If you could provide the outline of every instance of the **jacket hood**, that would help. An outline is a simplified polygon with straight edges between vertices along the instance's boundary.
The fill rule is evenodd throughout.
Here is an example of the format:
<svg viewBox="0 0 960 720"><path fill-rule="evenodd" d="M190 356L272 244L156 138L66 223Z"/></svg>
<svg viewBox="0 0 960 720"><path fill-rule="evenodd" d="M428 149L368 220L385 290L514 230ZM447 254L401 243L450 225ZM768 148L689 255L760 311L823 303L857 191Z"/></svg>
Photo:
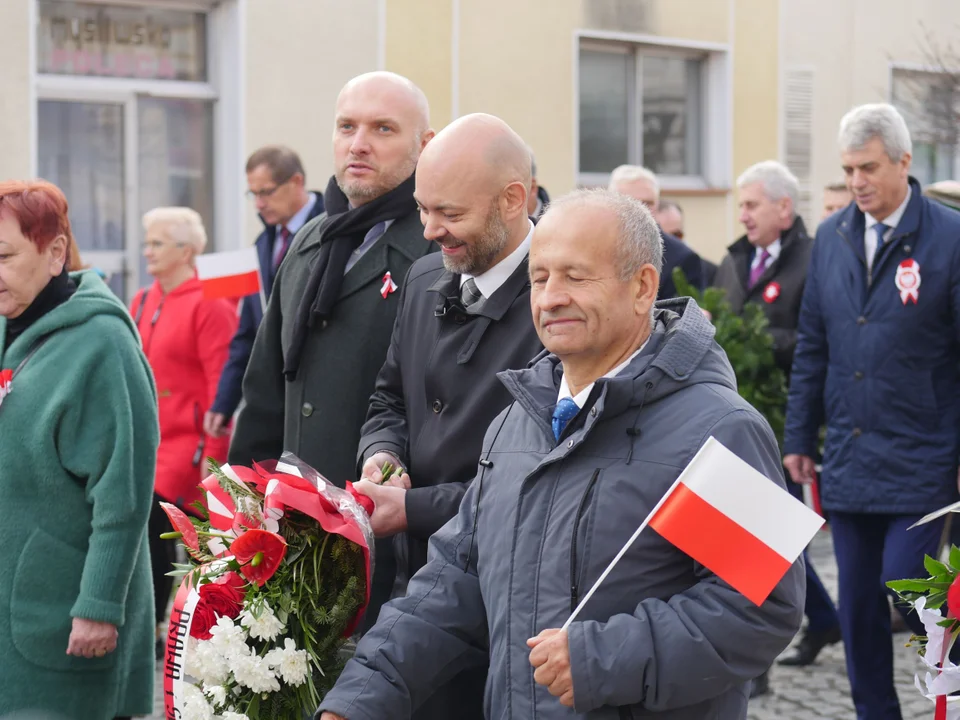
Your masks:
<svg viewBox="0 0 960 720"><path fill-rule="evenodd" d="M69 274L77 286L76 292L65 302L58 306L42 317L24 334L35 338L62 329L79 325L96 316L111 315L120 319L139 345L139 335L131 317L126 308L117 296L112 292L95 271L89 270Z"/></svg>
<svg viewBox="0 0 960 720"><path fill-rule="evenodd" d="M591 402L603 397L604 414L608 415L621 413L632 407L658 401L689 386L705 383L717 384L736 391L736 377L724 351L714 340L715 328L705 317L693 298L677 298L656 302L654 314L654 330L644 350L616 377L597 381L591 394ZM533 414L542 416L555 405L562 375L562 366L557 356L545 351L526 369L504 371L498 375L518 403Z"/></svg>

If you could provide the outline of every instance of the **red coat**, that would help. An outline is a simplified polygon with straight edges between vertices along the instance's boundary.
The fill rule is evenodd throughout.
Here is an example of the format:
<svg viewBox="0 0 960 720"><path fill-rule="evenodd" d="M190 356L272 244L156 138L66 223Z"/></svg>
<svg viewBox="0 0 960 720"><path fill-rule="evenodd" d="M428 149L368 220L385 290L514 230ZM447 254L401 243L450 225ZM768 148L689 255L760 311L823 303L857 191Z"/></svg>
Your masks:
<svg viewBox="0 0 960 720"><path fill-rule="evenodd" d="M203 417L214 401L220 374L228 356L229 346L238 324L237 303L232 301L203 299L201 282L194 277L165 295L157 281L147 290L139 291L130 306L130 311L139 329L145 353L153 371L157 385L161 439L158 451L155 490L158 495L185 508L202 497L197 487L201 480L201 468L206 466L206 457L212 457L223 464L226 460L230 437L213 438L203 433Z"/></svg>

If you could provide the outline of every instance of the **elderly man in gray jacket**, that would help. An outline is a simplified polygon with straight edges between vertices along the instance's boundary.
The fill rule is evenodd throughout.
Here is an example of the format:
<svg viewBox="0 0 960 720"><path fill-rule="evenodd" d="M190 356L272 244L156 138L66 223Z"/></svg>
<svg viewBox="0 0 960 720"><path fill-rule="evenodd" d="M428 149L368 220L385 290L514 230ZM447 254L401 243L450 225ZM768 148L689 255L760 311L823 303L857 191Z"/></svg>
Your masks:
<svg viewBox="0 0 960 720"><path fill-rule="evenodd" d="M529 263L534 324L547 351L529 368L499 375L514 400L487 429L476 477L456 516L431 539L429 562L411 581L407 596L388 604L318 711L319 720L385 720L406 718L439 685L466 668L490 662L484 705L487 718L626 718L655 716L667 720L745 719L748 684L785 648L799 627L803 612L804 576L801 562L794 563L766 601L759 607L651 530L642 533L566 632L558 628L710 435L782 488L779 448L766 421L737 395L734 374L702 313L689 298L655 303L663 251L655 222L640 202L605 191L578 191L553 203L534 232Z"/></svg>

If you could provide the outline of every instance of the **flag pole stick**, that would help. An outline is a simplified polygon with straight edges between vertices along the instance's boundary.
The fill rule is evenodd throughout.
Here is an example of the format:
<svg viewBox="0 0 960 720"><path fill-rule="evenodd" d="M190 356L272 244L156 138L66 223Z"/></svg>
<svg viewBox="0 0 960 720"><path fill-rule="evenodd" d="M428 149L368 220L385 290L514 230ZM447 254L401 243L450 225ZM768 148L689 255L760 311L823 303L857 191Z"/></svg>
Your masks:
<svg viewBox="0 0 960 720"><path fill-rule="evenodd" d="M569 626L576 618L586 604L623 556L636 540L639 535L646 527L662 506L670 497L696 459L709 446L716 441L711 437L699 450L687 466L680 474L668 490L660 499L630 538L626 542L588 592L582 599L560 630L567 630Z"/></svg>

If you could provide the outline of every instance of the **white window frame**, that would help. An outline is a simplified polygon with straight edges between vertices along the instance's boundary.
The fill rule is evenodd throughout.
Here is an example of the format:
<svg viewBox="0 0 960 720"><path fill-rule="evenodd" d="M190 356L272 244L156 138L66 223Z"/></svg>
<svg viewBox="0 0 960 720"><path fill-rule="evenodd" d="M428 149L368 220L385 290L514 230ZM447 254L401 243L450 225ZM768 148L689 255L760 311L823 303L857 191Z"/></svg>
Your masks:
<svg viewBox="0 0 960 720"><path fill-rule="evenodd" d="M643 55L699 56L702 62L699 132L701 171L698 175L658 175L662 191L685 190L727 189L731 172L732 120L732 55L730 44L703 42L641 34L587 30L576 30L573 39L574 115L574 162L576 183L581 186L607 185L610 173L580 172L580 50L585 49L634 53L637 62L628 124L632 131L629 140L629 162L642 163L642 110L643 94L638 81Z"/></svg>
<svg viewBox="0 0 960 720"><path fill-rule="evenodd" d="M138 277L139 260L142 232L139 203L137 96L189 99L213 101L213 150L214 246L218 251L243 248L244 134L245 82L244 73L246 0L81 0L88 4L147 7L206 13L206 51L207 81L198 82L42 74L37 71L35 30L31 34L30 72L32 93L31 116L32 175L36 176L39 159L38 104L41 100L58 100L117 103L124 105L124 146L125 190L125 257L129 273L126 291L130 296L145 279ZM36 29L39 16L38 0L31 0L32 27Z"/></svg>

